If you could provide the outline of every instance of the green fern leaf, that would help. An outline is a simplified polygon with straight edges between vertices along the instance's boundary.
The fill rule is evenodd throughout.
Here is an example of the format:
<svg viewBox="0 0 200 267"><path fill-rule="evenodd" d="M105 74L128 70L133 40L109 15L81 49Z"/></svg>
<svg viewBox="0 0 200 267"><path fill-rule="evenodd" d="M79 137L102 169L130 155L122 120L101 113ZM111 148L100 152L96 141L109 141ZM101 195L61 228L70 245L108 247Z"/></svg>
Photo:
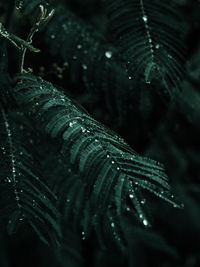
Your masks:
<svg viewBox="0 0 200 267"><path fill-rule="evenodd" d="M42 240L47 244L58 246L61 235L59 220L60 215L56 207L57 199L54 193L50 190L45 181L42 180L39 171L40 167L36 157L37 153L33 156L34 149L30 142L26 141L27 137L24 133L24 126L28 132L29 129L24 116L18 112L7 111L1 104L0 109L1 116L0 125L1 140L0 138L0 154L1 158L0 169L1 174L0 183L1 196L0 201L1 205L0 206L4 211L1 210L1 217L4 216L9 217L7 229L9 234L14 234L23 223L28 222L36 232L40 238Z"/></svg>
<svg viewBox="0 0 200 267"><path fill-rule="evenodd" d="M170 5L168 1L148 0L118 0L114 1L110 0L102 0L107 11L109 26L119 48L119 52L127 58L127 67L130 74L133 78L142 75L147 83L149 83L155 78L160 77L169 93L172 94L173 88L178 89L180 88L180 82L184 75L184 50L183 39L181 36L183 30L181 17L178 11Z"/></svg>
<svg viewBox="0 0 200 267"><path fill-rule="evenodd" d="M171 191L167 176L164 172L163 166L155 161L138 155L121 137L95 120L86 113L71 99L55 88L52 84L45 81L32 75L19 75L17 78L18 82L14 90L14 95L17 102L31 117L37 130L45 131L48 135L58 139L61 146L61 152L65 161L70 164L74 173L79 175L80 179L74 181L70 179L66 179L66 186L68 191L67 196L71 203L68 209L74 208L79 219L82 225L87 222L82 231L87 232L90 227L100 223L99 219L102 215L110 212L109 205L113 206L112 211L112 217L117 216L119 221L127 206L132 210L135 210L135 214L138 220L146 227L150 226L150 222L145 210L145 205L141 202L145 191L149 191L173 205L175 207L181 207L174 197Z"/></svg>

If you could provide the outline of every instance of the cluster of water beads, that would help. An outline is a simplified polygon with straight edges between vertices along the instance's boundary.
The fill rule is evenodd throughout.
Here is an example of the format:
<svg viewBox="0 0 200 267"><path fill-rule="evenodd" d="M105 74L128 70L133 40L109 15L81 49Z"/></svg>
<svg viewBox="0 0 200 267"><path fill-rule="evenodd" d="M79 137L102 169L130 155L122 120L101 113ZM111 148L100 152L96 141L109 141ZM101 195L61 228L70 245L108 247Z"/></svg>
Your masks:
<svg viewBox="0 0 200 267"><path fill-rule="evenodd" d="M6 177L4 180L5 182L10 183L13 181L9 178L11 177Z"/></svg>
<svg viewBox="0 0 200 267"><path fill-rule="evenodd" d="M16 9L20 10L21 8L22 10L24 0L15 0L15 3Z"/></svg>
<svg viewBox="0 0 200 267"><path fill-rule="evenodd" d="M118 232L116 224L114 221L113 217L111 216L109 216L110 226L111 226L113 235L115 239L119 242L121 241L121 238Z"/></svg>
<svg viewBox="0 0 200 267"><path fill-rule="evenodd" d="M76 123L77 125L77 122L78 121L74 120L69 123L69 127L73 127Z"/></svg>
<svg viewBox="0 0 200 267"><path fill-rule="evenodd" d="M6 150L5 147L2 146L1 148L3 152L3 154L6 154Z"/></svg>
<svg viewBox="0 0 200 267"><path fill-rule="evenodd" d="M81 235L82 240L85 240L86 238L85 232L83 231L82 230Z"/></svg>
<svg viewBox="0 0 200 267"><path fill-rule="evenodd" d="M13 143L12 135L9 123L8 122L7 114L6 114L4 109L2 108L1 107L1 111L3 118L5 127L8 139L9 149L9 154L11 166L12 178L9 178L13 184L15 196L16 202L17 200L17 205L20 210L21 206L21 205L19 201L19 194L17 186L18 180L17 181L16 166L16 158L14 153L15 151Z"/></svg>

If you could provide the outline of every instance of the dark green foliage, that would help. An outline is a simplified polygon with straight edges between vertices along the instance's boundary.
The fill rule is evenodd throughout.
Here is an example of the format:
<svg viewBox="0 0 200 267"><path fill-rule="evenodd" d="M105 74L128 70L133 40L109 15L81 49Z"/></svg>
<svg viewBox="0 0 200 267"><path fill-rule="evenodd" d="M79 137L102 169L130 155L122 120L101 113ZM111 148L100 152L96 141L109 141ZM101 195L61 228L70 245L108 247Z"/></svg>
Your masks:
<svg viewBox="0 0 200 267"><path fill-rule="evenodd" d="M85 86L93 98L102 98L103 96L107 108L112 114L117 115L122 119L126 116L129 109L128 98L131 98L134 103L139 95L141 85L140 85L139 81L131 80L125 69L124 61L118 57L116 49L112 45L108 43L102 35L100 35L96 29L75 15L71 10L65 9L61 6L55 6L55 15L44 29L44 40L47 44L51 54L57 57L59 56L68 65L71 80L74 85L77 81L81 82L81 86ZM27 5L24 5L25 13L29 15L35 10L35 6ZM125 90L121 90L122 86ZM137 107L135 104L135 108L137 111Z"/></svg>
<svg viewBox="0 0 200 267"><path fill-rule="evenodd" d="M199 249L195 242L200 240L199 175L200 93L199 95L200 67L200 6L198 1L180 0L159 1L141 0L84 0L2 0L0 4L0 227L0 267L24 266L75 267L88 266L145 267L149 266L170 267L199 267ZM185 61L185 47L187 47L187 61Z"/></svg>
<svg viewBox="0 0 200 267"><path fill-rule="evenodd" d="M39 171L40 167L37 158L32 156L36 154L30 142L26 141L28 134L24 135L24 129L28 130L25 120L22 114L9 111L9 114L2 105L1 107L1 122L0 126L1 132L1 162L0 166L1 174L1 212L4 216L9 217L8 226L8 233L11 234L15 232L20 224L26 221L30 224L44 242L57 245L60 236L59 217L59 213L56 208L56 202L57 198L46 185L47 181L42 181Z"/></svg>
<svg viewBox="0 0 200 267"><path fill-rule="evenodd" d="M102 0L106 8L109 22L109 27L116 40L116 42L119 47L119 52L127 58L127 67L128 71L133 78L139 78L140 75L143 75L146 83L151 83L152 80L160 76L160 78L167 89L172 95L173 88L180 88L180 84L184 71L183 63L184 65L184 48L182 36L184 31L183 22L177 8L169 5L168 1L146 0L118 0L114 1L110 0Z"/></svg>
<svg viewBox="0 0 200 267"><path fill-rule="evenodd" d="M26 112L29 116L32 114L33 123L38 130L45 132L52 137L60 139L61 147L61 152L65 160L71 164L73 171L79 175L82 179L68 178L62 186L67 189L66 194L70 203L69 207L64 210L65 217L70 218L71 213L70 208L76 209L75 219L82 227L82 229L86 234L91 225L102 223L100 219L102 215L108 213L107 217L117 216L120 224L122 213L128 209L132 211L132 205L135 209L135 215L147 228L150 224L147 216L145 213L145 207L141 202L144 197L141 189L145 189L174 205L174 207L181 207L176 202L173 195L170 191L167 177L163 170L163 166L155 161L139 156L136 152L131 149L122 138L96 121L91 117L80 107L49 83L41 79L31 75L22 75L17 77L18 84L14 90L17 103L24 108L26 107ZM109 211L109 205L111 208L114 204L114 211ZM115 219L113 219L112 226L115 227Z"/></svg>

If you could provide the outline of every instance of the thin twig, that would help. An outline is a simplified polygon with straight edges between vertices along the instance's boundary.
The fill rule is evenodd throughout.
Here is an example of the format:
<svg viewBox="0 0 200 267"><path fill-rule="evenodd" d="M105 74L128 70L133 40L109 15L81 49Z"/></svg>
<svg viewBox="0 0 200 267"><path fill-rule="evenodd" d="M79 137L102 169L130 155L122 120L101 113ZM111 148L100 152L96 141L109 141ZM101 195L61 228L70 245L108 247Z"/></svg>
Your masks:
<svg viewBox="0 0 200 267"><path fill-rule="evenodd" d="M8 32L5 28L1 22L0 25L0 35L1 35L10 41L14 46L20 50L23 50L23 47L27 47L25 48L28 49L33 52L40 52L40 50L32 46L31 44L17 36L13 34Z"/></svg>
<svg viewBox="0 0 200 267"><path fill-rule="evenodd" d="M51 11L47 16L47 9L42 5L40 5L39 8L39 15L38 15L35 23L31 29L26 41L29 45L32 43L32 39L34 35L39 29L39 28L50 20L53 15L55 10L51 10ZM21 58L20 68L20 72L22 73L25 72L24 67L24 61L26 52L28 47L26 47L24 46Z"/></svg>

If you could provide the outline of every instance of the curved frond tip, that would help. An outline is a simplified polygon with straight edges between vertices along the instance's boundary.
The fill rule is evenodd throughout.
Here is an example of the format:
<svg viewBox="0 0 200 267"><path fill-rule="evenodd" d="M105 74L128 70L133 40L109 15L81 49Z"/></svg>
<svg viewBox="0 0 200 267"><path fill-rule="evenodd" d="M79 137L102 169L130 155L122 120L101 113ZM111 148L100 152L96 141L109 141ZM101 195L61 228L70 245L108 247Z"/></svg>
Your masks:
<svg viewBox="0 0 200 267"><path fill-rule="evenodd" d="M58 139L61 146L61 151L64 160L68 162L72 167L73 172L80 177L78 180L70 180L66 176L66 187L68 187L68 195L69 203L73 203L68 210L76 207L76 215L79 219L79 224L82 226L85 233L92 225L99 223L98 218L105 214L109 215L109 207L112 206L115 214L120 221L122 214L130 210L134 212L138 220L146 227L150 226L150 221L146 212L145 191L148 191L178 208L183 207L172 194L167 175L165 174L163 165L151 159L146 158L139 155L118 135L95 120L82 109L70 98L66 96L52 85L52 84L32 75L21 75L17 77L18 83L14 89L14 93L18 104L23 106L31 117L37 130L44 132L53 137Z"/></svg>

